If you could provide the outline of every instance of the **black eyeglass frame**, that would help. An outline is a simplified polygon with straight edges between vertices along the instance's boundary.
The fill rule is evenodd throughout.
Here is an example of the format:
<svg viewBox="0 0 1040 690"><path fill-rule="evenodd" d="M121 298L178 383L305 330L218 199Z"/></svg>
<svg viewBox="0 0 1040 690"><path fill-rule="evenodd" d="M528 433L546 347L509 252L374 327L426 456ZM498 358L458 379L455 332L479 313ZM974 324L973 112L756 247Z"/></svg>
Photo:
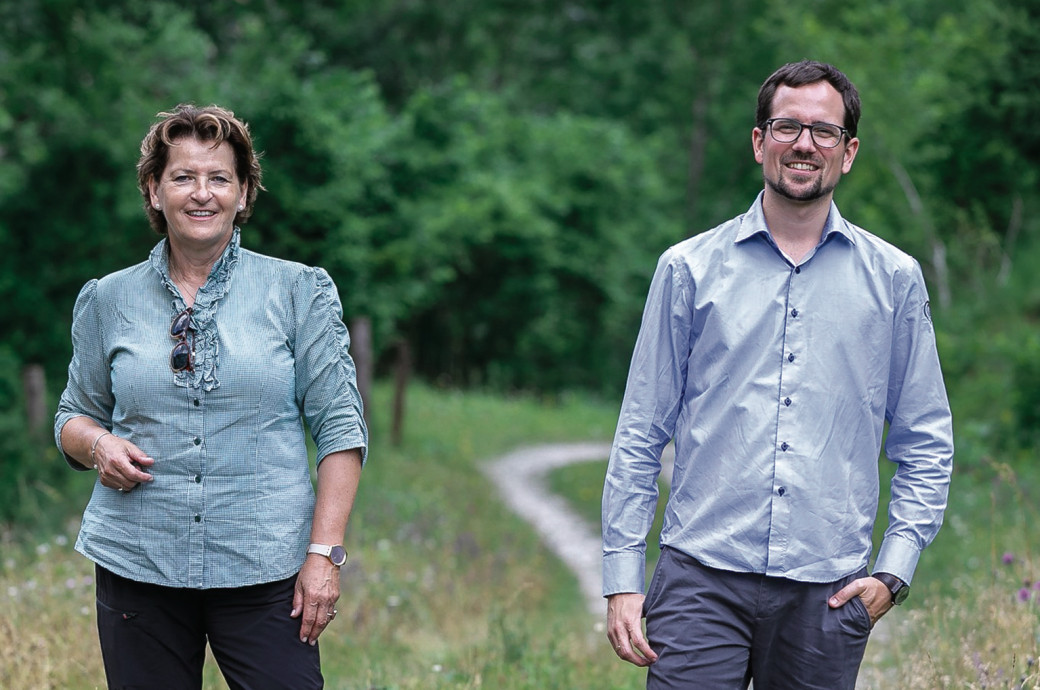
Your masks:
<svg viewBox="0 0 1040 690"><path fill-rule="evenodd" d="M190 372L194 371L194 350L193 343L189 341L189 334L193 342L194 331L191 324L192 307L188 307L176 315L171 323L169 335L177 341L170 353L169 363L172 371L176 373L183 371ZM178 366L177 361L183 357L185 363Z"/></svg>
<svg viewBox="0 0 1040 690"><path fill-rule="evenodd" d="M814 144L821 148L830 149L838 147L843 140L852 138L846 128L832 123L820 123L806 124L792 118L770 118L760 125L760 129L768 130L772 138L779 143L789 144L794 143L800 138L803 131L807 128L810 130L810 136ZM781 122L797 124L799 128L795 136L787 141L778 138L773 129L773 124L777 122ZM833 145L829 145L819 142L816 137L816 132L818 128L836 128L841 133Z"/></svg>

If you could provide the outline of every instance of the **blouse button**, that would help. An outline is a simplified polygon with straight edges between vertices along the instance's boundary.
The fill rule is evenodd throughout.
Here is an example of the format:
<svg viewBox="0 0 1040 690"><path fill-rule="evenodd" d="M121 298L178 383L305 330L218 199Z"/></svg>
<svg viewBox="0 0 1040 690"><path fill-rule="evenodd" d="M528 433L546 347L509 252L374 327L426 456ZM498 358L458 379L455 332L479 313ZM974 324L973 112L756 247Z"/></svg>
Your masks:
<svg viewBox="0 0 1040 690"><path fill-rule="evenodd" d="M795 354L792 353L788 355L788 361L791 362L795 361Z"/></svg>
<svg viewBox="0 0 1040 690"><path fill-rule="evenodd" d="M201 522L201 515L199 514L195 514L193 518L195 520L193 521L197 523Z"/></svg>
<svg viewBox="0 0 1040 690"><path fill-rule="evenodd" d="M791 315L794 319L795 318L797 317L799 313L797 309L793 308L791 311ZM198 404L198 402L196 399L196 404Z"/></svg>
<svg viewBox="0 0 1040 690"><path fill-rule="evenodd" d="M201 475L196 474L195 476L194 474L193 481L196 483L201 483L202 480Z"/></svg>
<svg viewBox="0 0 1040 690"><path fill-rule="evenodd" d="M194 445L198 446L199 445L200 445L202 441L201 438L197 437L196 436L193 440Z"/></svg>
<svg viewBox="0 0 1040 690"><path fill-rule="evenodd" d="M792 401L790 397L786 397L784 401L785 406L790 406L792 403Z"/></svg>
<svg viewBox="0 0 1040 690"><path fill-rule="evenodd" d="M781 449L782 451L786 451L788 450L790 446L787 442L783 442L781 445Z"/></svg>
<svg viewBox="0 0 1040 690"><path fill-rule="evenodd" d="M193 404L195 407L199 407L200 405L200 401L198 398L194 398L196 399L193 399Z"/></svg>

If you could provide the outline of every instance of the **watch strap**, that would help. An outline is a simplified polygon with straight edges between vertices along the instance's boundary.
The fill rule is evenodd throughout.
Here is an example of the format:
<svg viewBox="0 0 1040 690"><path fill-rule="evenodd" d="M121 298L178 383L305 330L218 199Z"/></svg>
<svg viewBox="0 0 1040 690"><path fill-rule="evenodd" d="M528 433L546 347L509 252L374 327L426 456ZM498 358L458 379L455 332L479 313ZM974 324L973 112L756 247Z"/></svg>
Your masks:
<svg viewBox="0 0 1040 690"><path fill-rule="evenodd" d="M347 551L340 545L331 545L312 543L308 545L307 554L315 554L325 556L334 565L338 567L342 566L347 561Z"/></svg>
<svg viewBox="0 0 1040 690"><path fill-rule="evenodd" d="M909 594L909 586L901 579L889 573L881 572L872 573L872 577L882 582L889 590L894 604L898 605L903 603Z"/></svg>
<svg viewBox="0 0 1040 690"><path fill-rule="evenodd" d="M333 546L329 545L314 543L308 545L307 554L316 554L329 557L332 551Z"/></svg>

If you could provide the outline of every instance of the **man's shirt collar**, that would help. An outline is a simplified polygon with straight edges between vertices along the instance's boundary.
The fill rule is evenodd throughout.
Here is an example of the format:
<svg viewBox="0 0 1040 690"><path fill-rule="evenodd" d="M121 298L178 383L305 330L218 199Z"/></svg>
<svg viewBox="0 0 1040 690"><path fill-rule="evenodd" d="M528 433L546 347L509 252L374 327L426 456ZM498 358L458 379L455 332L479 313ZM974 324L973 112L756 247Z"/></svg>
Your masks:
<svg viewBox="0 0 1040 690"><path fill-rule="evenodd" d="M740 226L737 231L734 243L740 243L756 235L762 235L775 245L775 241L767 225L762 204L764 195L764 190L758 196L752 205L742 218ZM852 244L856 245L856 239L848 223L844 221L836 205L832 199L827 219L821 235L820 245L824 244L831 236L836 234L844 238Z"/></svg>

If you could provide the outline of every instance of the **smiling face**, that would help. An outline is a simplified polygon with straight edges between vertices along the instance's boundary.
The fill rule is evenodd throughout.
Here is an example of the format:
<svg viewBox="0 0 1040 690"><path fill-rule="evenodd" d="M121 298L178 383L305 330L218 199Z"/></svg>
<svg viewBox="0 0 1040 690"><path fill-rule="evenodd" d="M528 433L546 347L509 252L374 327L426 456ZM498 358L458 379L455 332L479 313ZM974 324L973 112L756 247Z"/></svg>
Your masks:
<svg viewBox="0 0 1040 690"><path fill-rule="evenodd" d="M160 176L148 184L152 205L163 213L167 222L169 242L176 247L194 252L210 251L222 248L230 239L233 232L236 215L246 200L246 183L237 179L234 151L226 141L213 148L212 142L204 142L192 137L178 139L169 147L167 163Z"/></svg>
<svg viewBox="0 0 1040 690"><path fill-rule="evenodd" d="M753 131L753 147L756 161L762 165L767 193L798 204L824 200L828 203L842 175L850 172L858 147L859 139L846 139L833 149L821 148L813 142L808 128L804 128L797 140L790 143L778 143L767 131L756 127ZM771 118L790 118L805 124L828 123L841 125L844 121L844 106L840 93L826 81L793 88L785 85L778 87L772 103Z"/></svg>

